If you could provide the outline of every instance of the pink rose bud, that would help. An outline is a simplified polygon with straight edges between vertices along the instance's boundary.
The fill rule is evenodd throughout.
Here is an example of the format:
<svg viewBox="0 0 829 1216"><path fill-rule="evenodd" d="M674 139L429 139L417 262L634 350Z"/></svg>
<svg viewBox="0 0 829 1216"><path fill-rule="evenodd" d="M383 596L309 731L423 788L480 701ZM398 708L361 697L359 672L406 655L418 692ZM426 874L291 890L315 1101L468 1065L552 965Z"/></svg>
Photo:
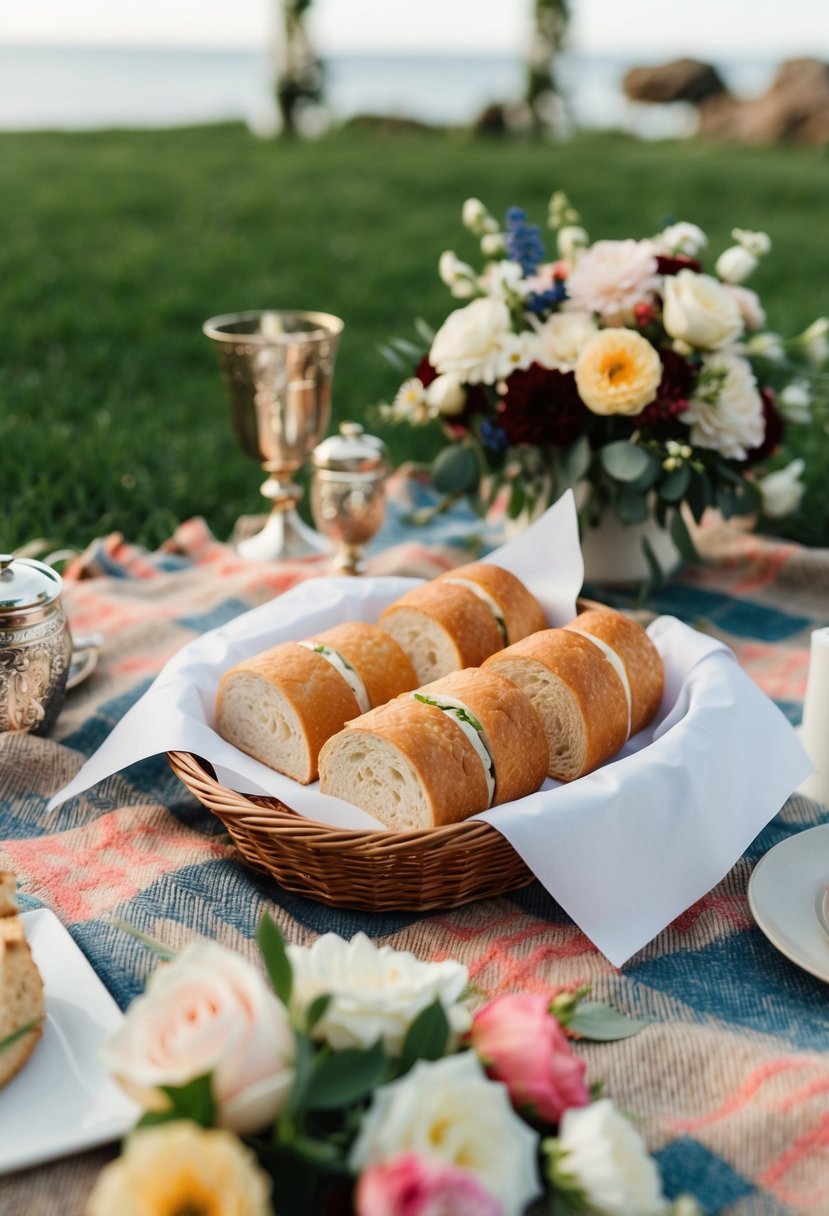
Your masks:
<svg viewBox="0 0 829 1216"><path fill-rule="evenodd" d="M537 1117L551 1124L557 1124L566 1109L588 1105L589 1093L585 1080L586 1062L575 1055L558 1021L549 1011L550 997L542 994L518 994L498 997L474 1016L468 1038L491 1078L506 1083L515 1109L530 1108Z"/></svg>
<svg viewBox="0 0 829 1216"><path fill-rule="evenodd" d="M406 1153L368 1167L359 1178L355 1195L357 1216L447 1216L503 1216L503 1208L500 1201L493 1196L473 1174L438 1160L420 1157L413 1153Z"/></svg>

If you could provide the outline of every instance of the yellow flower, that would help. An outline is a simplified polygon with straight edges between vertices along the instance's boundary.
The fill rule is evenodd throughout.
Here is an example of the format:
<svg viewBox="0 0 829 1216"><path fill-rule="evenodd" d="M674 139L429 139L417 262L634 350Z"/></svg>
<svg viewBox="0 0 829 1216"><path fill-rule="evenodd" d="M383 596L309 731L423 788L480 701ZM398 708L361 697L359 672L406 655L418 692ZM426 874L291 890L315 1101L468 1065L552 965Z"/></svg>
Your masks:
<svg viewBox="0 0 829 1216"><path fill-rule="evenodd" d="M270 1179L258 1166L251 1151L229 1132L204 1128L185 1120L136 1131L127 1140L124 1154L103 1169L88 1201L85 1216L272 1216Z"/></svg>
<svg viewBox="0 0 829 1216"><path fill-rule="evenodd" d="M587 342L582 351L575 368L576 384L582 401L593 412L602 415L636 415L650 402L654 400L662 373L661 363L655 348L637 332L626 328L609 328L600 331Z"/></svg>

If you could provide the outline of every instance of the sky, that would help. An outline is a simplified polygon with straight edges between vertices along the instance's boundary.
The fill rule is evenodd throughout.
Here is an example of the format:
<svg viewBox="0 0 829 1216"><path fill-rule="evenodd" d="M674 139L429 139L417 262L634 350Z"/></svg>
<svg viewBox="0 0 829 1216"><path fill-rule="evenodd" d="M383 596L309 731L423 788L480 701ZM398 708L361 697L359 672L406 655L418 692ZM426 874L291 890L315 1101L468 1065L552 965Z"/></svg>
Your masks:
<svg viewBox="0 0 829 1216"><path fill-rule="evenodd" d="M635 54L643 60L688 53L714 60L726 53L783 57L804 53L829 58L829 5L826 0L571 0L570 46L584 52ZM0 44L55 44L168 46L259 47L272 35L279 0L133 0L0 0ZM527 39L533 0L315 0L313 15L314 40L322 52L384 48L522 52Z"/></svg>

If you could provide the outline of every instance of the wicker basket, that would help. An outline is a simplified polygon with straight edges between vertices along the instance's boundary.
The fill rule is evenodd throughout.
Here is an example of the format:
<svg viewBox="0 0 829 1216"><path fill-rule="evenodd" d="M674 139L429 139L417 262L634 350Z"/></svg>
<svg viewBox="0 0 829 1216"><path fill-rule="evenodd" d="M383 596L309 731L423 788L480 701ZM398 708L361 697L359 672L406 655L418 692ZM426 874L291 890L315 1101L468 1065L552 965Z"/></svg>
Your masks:
<svg viewBox="0 0 829 1216"><path fill-rule="evenodd" d="M222 821L247 863L270 874L287 890L335 907L377 911L452 908L528 885L533 879L532 873L504 837L488 823L471 820L436 829L402 833L334 829L303 817L274 798L239 795L218 783L208 763L184 751L168 753L172 770L201 802Z"/></svg>

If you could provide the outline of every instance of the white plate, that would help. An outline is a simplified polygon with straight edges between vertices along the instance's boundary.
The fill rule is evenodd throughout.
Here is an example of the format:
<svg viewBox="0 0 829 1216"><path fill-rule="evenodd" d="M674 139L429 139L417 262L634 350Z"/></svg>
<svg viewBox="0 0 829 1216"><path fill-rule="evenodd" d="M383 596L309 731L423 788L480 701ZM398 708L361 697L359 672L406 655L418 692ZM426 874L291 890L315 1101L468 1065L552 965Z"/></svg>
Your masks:
<svg viewBox="0 0 829 1216"><path fill-rule="evenodd" d="M772 944L793 962L819 979L829 982L829 936L823 931L819 917L825 907L826 885L829 880L829 824L824 824L803 831L781 842L764 855L753 871L748 886L749 906L757 924Z"/></svg>
<svg viewBox="0 0 829 1216"><path fill-rule="evenodd" d="M24 913L22 918L34 958L44 982L46 1016L43 1033L27 1063L0 1092L0 1174L21 1169L118 1139L137 1121L138 1110L110 1080L98 1057L98 1049L123 1019L122 1013L60 921L47 909Z"/></svg>
<svg viewBox="0 0 829 1216"><path fill-rule="evenodd" d="M97 646L76 647L72 652L65 690L69 691L76 687L89 677L97 666L99 651Z"/></svg>

